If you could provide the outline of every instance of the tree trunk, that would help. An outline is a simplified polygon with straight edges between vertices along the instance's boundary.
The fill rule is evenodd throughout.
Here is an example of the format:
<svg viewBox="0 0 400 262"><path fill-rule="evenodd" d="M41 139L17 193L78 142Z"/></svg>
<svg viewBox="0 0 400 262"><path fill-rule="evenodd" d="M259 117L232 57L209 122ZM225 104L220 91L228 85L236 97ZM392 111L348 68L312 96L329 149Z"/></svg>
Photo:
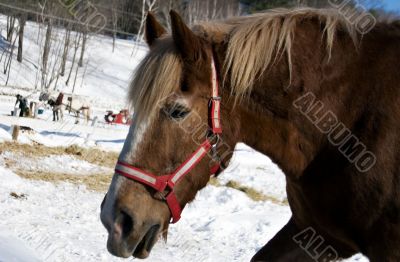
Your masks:
<svg viewBox="0 0 400 262"><path fill-rule="evenodd" d="M65 75L66 63L68 58L69 48L70 43L71 31L70 26L67 26L66 31L64 46L63 54L62 57L61 66L60 75L63 76Z"/></svg>
<svg viewBox="0 0 400 262"><path fill-rule="evenodd" d="M116 42L116 32L114 28L113 33L113 44L112 51L114 54Z"/></svg>
<svg viewBox="0 0 400 262"><path fill-rule="evenodd" d="M66 83L66 84L68 87L69 83L71 77L75 62L78 49L79 49L79 45L81 38L82 35L80 33L78 37L77 35L75 41L75 46L73 58L70 71Z"/></svg>
<svg viewBox="0 0 400 262"><path fill-rule="evenodd" d="M51 47L51 43L52 27L52 21L53 20L49 19L46 33L46 37L44 46L42 62L42 87L46 86L45 83L45 81L48 69L48 63L49 55Z"/></svg>
<svg viewBox="0 0 400 262"><path fill-rule="evenodd" d="M82 41L82 45L81 49L80 58L78 64L79 67L83 67L83 61L86 48L86 45L88 36L87 32L83 32L85 33L82 33L82 37L83 37Z"/></svg>
<svg viewBox="0 0 400 262"><path fill-rule="evenodd" d="M15 26L15 20L16 20L14 16L9 16L7 20L7 41L10 42L12 41L12 37Z"/></svg>
<svg viewBox="0 0 400 262"><path fill-rule="evenodd" d="M113 45L112 52L114 53L115 50L116 38L117 25L118 21L117 12L115 8L115 0L112 0L112 16L113 32Z"/></svg>
<svg viewBox="0 0 400 262"><path fill-rule="evenodd" d="M17 34L12 42L11 52L9 56L7 64L4 69L5 71L4 70L5 75L7 72L7 77L5 85L7 86L10 78L10 74L11 70L12 59L14 52L16 42L17 38Z"/></svg>
<svg viewBox="0 0 400 262"><path fill-rule="evenodd" d="M74 81L72 89L72 94L74 94L77 80L79 71L79 66L77 66L76 69Z"/></svg>
<svg viewBox="0 0 400 262"><path fill-rule="evenodd" d="M27 21L26 14L25 16L24 14L19 17L19 39L18 46L17 61L21 63L23 58L23 46L24 34L24 30L26 23L26 19Z"/></svg>

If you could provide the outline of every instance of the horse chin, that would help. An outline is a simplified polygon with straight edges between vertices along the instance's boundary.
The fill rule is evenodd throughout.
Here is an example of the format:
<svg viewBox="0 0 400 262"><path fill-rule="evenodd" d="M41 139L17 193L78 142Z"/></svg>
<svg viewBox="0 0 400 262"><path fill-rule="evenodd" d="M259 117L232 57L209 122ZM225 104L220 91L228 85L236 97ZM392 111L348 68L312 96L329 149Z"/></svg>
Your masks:
<svg viewBox="0 0 400 262"><path fill-rule="evenodd" d="M160 225L155 225L150 228L143 238L139 243L133 253L133 257L141 259L145 259L146 258L150 255L151 251L155 244L158 240L160 235Z"/></svg>

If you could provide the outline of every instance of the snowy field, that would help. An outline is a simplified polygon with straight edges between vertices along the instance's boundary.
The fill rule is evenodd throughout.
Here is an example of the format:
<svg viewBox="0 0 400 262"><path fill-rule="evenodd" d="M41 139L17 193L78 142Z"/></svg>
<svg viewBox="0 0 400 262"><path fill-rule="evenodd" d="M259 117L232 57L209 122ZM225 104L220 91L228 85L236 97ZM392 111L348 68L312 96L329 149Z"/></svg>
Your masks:
<svg viewBox="0 0 400 262"><path fill-rule="evenodd" d="M91 162L69 154L34 156L5 149L0 146L0 261L123 261L108 254L106 247L107 234L99 219L100 205L106 190L92 190L87 185L65 181L44 181L20 177L17 172L51 172L55 170L67 176L81 177L100 174L112 175L112 167ZM236 148L231 166L218 178L219 185L210 185L199 193L195 201L184 210L181 222L170 226L168 243L158 242L147 261L175 261L179 262L194 261L247 261L290 219L291 213L286 201L284 174L268 158L240 143ZM37 120L23 119L8 117L13 107L15 93L32 94L37 78L36 69L39 58L39 43L36 36L45 33L36 25L29 22L26 29L28 36L26 42L27 49L24 64L13 63L13 70L8 87L0 87L0 143L11 140L11 125L16 124L32 127L33 131L22 132L18 139L19 143L27 145L43 145L49 147L78 145L89 150L102 150L117 152L121 149L128 130L125 126L91 125L73 125L73 116L66 116L64 123L52 123L49 110ZM93 36L89 41L86 62L89 74L83 79L78 79L80 84L77 92L97 101L95 114L100 118L106 109L126 107L125 96L131 73L145 53L145 48L141 47L132 55L135 46L127 41L117 41L116 51L112 54L111 39ZM232 180L253 189L265 196L267 200L255 201L243 192L225 185ZM359 255L349 261L369 261ZM69 87L60 85L59 89L70 93ZM0 28L5 28L5 21L3 17L0 21ZM4 76L0 74L0 85L5 81Z"/></svg>
<svg viewBox="0 0 400 262"><path fill-rule="evenodd" d="M209 186L200 192L196 200L185 209L182 221L170 227L168 243L159 242L154 248L149 261L202 261L248 261L257 250L261 247L287 222L291 214L285 202L285 182L282 172L264 156L243 145L238 145L233 161L234 170L228 169L219 178L222 185L224 181L235 180L247 186L252 186L277 201L253 201L243 192L227 187ZM99 206L105 193L89 191L84 185L74 185L67 183L54 183L27 180L20 178L2 165L2 161L10 156L5 152L0 155L0 173L3 181L0 187L0 214L3 219L0 222L0 242L9 243L0 247L0 261L34 261L33 256L39 261L121 261L107 254L105 246L107 235L99 219ZM37 162L45 164L46 168L55 169L64 164L77 176L95 172L90 164L74 160L67 156L59 156L51 162L45 159ZM10 196L11 191L22 198L17 198ZM23 156L19 156L21 163L26 164ZM12 256L17 256L18 260L9 260ZM79 166L79 170L74 170L73 166ZM351 261L368 261L356 259ZM39 164L31 163L33 167Z"/></svg>

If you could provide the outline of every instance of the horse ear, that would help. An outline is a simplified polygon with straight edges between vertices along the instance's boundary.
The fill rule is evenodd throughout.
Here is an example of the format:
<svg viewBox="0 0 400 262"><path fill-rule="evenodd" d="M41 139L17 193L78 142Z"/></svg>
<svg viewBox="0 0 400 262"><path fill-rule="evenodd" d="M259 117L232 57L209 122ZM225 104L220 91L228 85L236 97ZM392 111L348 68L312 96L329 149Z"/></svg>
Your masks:
<svg viewBox="0 0 400 262"><path fill-rule="evenodd" d="M195 35L184 22L177 12L171 9L170 14L171 20L172 34L175 44L178 50L181 54L183 59L187 61L196 61L200 59L202 54L202 44L200 38Z"/></svg>
<svg viewBox="0 0 400 262"><path fill-rule="evenodd" d="M155 40L161 37L162 35L166 34L166 30L164 28L157 20L154 15L150 12L148 12L146 19L145 38L148 45L150 47L154 44Z"/></svg>

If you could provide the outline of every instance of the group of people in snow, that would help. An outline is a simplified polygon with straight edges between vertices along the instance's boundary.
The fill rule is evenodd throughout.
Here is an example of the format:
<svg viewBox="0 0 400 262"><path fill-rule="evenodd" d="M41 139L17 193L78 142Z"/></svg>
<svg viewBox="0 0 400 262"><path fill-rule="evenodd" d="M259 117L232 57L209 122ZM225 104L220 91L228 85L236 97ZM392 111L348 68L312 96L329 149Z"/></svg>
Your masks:
<svg viewBox="0 0 400 262"><path fill-rule="evenodd" d="M49 98L48 103L51 107L53 112L53 121L58 121L62 120L63 116L63 110L62 110L64 95L61 91L58 96L54 101L54 99L50 99ZM16 110L18 104L19 112L19 117L25 117L30 115L30 109L28 99L19 94L18 93L16 97L17 99L14 107L15 107ZM14 115L17 115L16 111L15 113L14 111Z"/></svg>

